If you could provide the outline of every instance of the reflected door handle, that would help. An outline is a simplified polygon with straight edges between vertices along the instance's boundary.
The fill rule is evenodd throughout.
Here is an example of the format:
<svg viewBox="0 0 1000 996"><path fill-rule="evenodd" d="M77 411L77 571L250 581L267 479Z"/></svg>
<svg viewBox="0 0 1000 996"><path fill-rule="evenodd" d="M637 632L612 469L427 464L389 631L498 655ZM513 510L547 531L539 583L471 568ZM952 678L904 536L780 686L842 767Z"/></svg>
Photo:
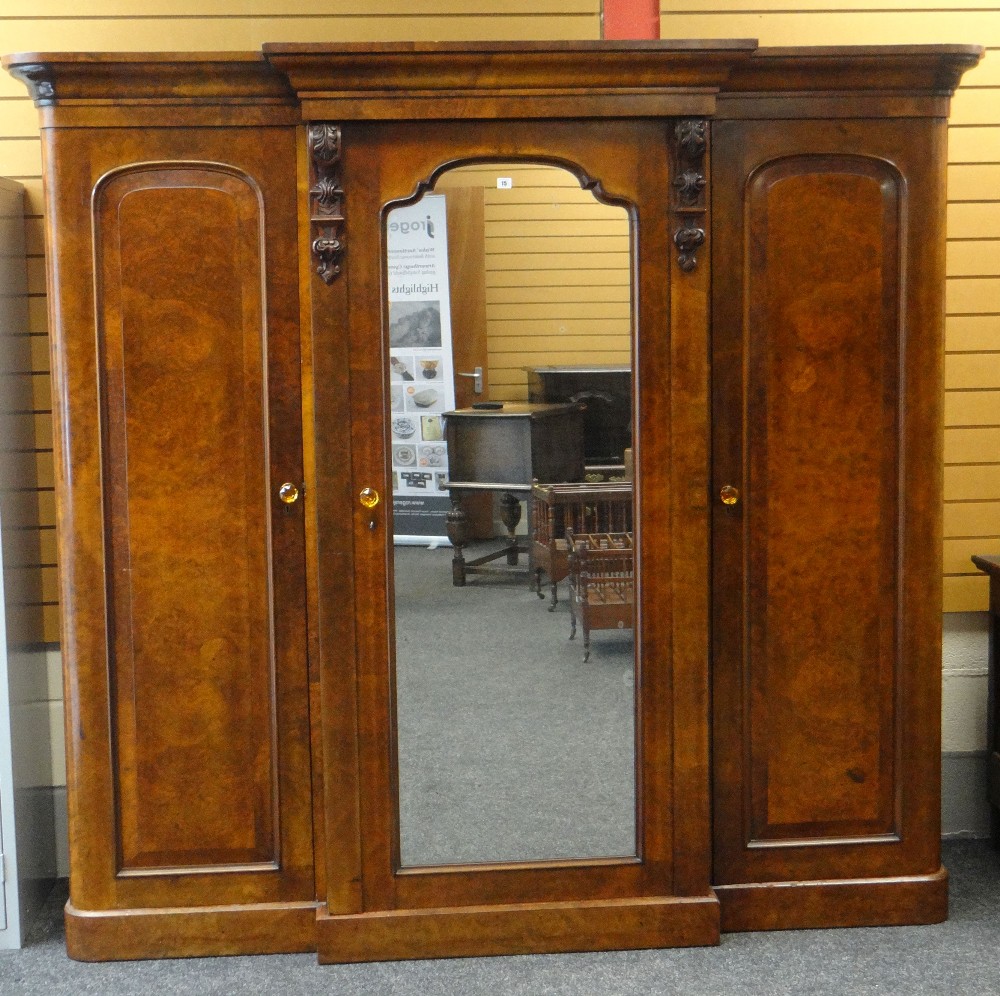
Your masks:
<svg viewBox="0 0 1000 996"><path fill-rule="evenodd" d="M480 366L476 366L473 372L456 372L456 376L474 379L473 390L475 394L483 394L483 368Z"/></svg>

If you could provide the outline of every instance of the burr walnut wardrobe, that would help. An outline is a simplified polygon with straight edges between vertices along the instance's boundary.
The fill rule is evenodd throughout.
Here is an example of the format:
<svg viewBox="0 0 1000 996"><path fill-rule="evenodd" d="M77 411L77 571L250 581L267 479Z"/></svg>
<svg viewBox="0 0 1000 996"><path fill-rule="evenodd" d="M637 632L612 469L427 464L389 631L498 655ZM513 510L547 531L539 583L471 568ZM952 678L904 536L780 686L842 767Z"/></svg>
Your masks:
<svg viewBox="0 0 1000 996"><path fill-rule="evenodd" d="M941 921L947 914L947 879L939 858L942 364L946 120L953 87L982 54L976 46L764 49L749 40L615 43L269 45L252 54L20 54L3 61L30 88L40 112L45 167L71 855L67 942L71 956L85 960L315 950L324 961L712 944L723 931ZM388 211L431 193L454 168L492 163L549 165L571 173L586 196L624 211L633 404L635 608L625 846L444 860L408 859L400 842L405 763L396 658L407 651L394 619L391 466L385 238ZM474 789L481 807L505 806L488 774ZM524 582L530 610L552 620Z"/></svg>

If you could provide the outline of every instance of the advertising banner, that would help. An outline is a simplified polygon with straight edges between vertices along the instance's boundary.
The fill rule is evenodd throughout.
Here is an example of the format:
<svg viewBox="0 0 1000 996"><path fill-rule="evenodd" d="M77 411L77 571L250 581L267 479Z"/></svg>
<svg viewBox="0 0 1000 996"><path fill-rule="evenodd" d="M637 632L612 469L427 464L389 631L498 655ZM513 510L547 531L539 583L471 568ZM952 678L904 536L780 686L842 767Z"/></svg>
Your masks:
<svg viewBox="0 0 1000 996"><path fill-rule="evenodd" d="M455 407L450 297L449 293L445 196L428 194L415 204L391 210L387 223L392 475L395 542L430 542L446 535L446 515L450 505L447 489L448 459L441 414Z"/></svg>

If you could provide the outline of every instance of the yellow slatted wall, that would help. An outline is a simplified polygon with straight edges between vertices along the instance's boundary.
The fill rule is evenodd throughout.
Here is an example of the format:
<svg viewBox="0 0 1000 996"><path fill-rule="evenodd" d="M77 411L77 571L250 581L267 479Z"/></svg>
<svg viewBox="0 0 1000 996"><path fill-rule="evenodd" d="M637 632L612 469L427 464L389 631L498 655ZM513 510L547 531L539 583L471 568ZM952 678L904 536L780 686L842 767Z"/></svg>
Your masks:
<svg viewBox="0 0 1000 996"><path fill-rule="evenodd" d="M526 366L630 362L630 270L629 221L624 209L599 203L569 171L549 166L507 164L467 166L444 174L437 187L475 185L484 187L485 215L487 346L490 395L493 400L522 401L527 400ZM512 181L510 189L498 188L498 177Z"/></svg>
<svg viewBox="0 0 1000 996"><path fill-rule="evenodd" d="M967 564L970 552L1000 551L1000 4L995 0L965 0L951 7L939 0L834 0L799 11L783 0L754 0L738 3L715 0L664 0L660 15L662 37L756 37L767 45L952 42L985 44L990 50L982 66L969 75L954 102L950 139L946 435L945 578L946 609L954 611L985 608L985 586ZM7 51L110 50L247 50L267 41L598 38L600 0L329 0L152 0L140 7L126 0L91 0L85 7L62 0L5 0L0 10L0 45ZM581 349L591 362L622 362L628 345L601 348L596 337L627 334L626 287L607 282L599 287L579 273L611 263L623 250L613 221L570 219L588 233L585 270L570 268L569 228L551 228L565 218L565 207L552 217L550 193L526 180L509 191L490 190L487 200L490 363L494 396L512 400L524 397L523 365L581 361ZM0 73L0 174L20 180L27 189L30 314L32 353L42 561L38 568L45 602L42 640L57 641L57 604L40 155L35 111L19 83Z"/></svg>
<svg viewBox="0 0 1000 996"><path fill-rule="evenodd" d="M4 52L163 50L233 51L257 49L266 41L288 41L593 39L600 36L600 0L377 0L148 0L140 5L129 0L89 0L84 4L62 0L2 0L0 7L0 44ZM21 84L0 71L0 174L20 181L26 188L26 233L29 273L29 328L32 344L33 418L39 486L41 563L27 566L40 579L44 619L37 640L50 643L58 640L58 618L50 395L40 153L36 112Z"/></svg>
<svg viewBox="0 0 1000 996"><path fill-rule="evenodd" d="M39 427L31 373L30 343L24 333L27 293L24 252L23 187L13 182L0 178L0 504L2 508L3 582L6 599L6 635L8 646L21 647L37 642L40 629L40 580L37 567L39 561L35 442Z"/></svg>
<svg viewBox="0 0 1000 996"><path fill-rule="evenodd" d="M949 140L945 435L944 582L946 611L973 611L987 608L987 584L969 562L972 553L1000 553L1000 1L991 0L835 0L798 7L784 0L661 0L661 37L756 37L763 45L972 43L987 46L986 59L966 77L952 104Z"/></svg>

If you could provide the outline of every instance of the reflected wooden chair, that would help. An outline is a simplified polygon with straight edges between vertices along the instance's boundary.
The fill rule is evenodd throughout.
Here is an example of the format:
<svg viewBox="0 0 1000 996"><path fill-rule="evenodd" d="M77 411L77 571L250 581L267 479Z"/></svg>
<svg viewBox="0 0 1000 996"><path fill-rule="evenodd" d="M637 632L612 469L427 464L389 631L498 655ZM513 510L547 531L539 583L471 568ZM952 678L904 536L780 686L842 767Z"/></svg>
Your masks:
<svg viewBox="0 0 1000 996"><path fill-rule="evenodd" d="M634 577L634 549L632 532L576 535L571 529L566 535L568 556L569 598L571 617L570 640L575 637L578 618L583 632L584 662L589 661L591 629L633 629Z"/></svg>
<svg viewBox="0 0 1000 996"><path fill-rule="evenodd" d="M536 593L543 599L542 574L548 574L551 588L550 612L556 608L558 598L557 586L568 574L567 532L571 530L574 534L626 533L632 530L632 485L630 481L618 482L541 484L536 481L532 486L530 509L531 520L532 556Z"/></svg>

